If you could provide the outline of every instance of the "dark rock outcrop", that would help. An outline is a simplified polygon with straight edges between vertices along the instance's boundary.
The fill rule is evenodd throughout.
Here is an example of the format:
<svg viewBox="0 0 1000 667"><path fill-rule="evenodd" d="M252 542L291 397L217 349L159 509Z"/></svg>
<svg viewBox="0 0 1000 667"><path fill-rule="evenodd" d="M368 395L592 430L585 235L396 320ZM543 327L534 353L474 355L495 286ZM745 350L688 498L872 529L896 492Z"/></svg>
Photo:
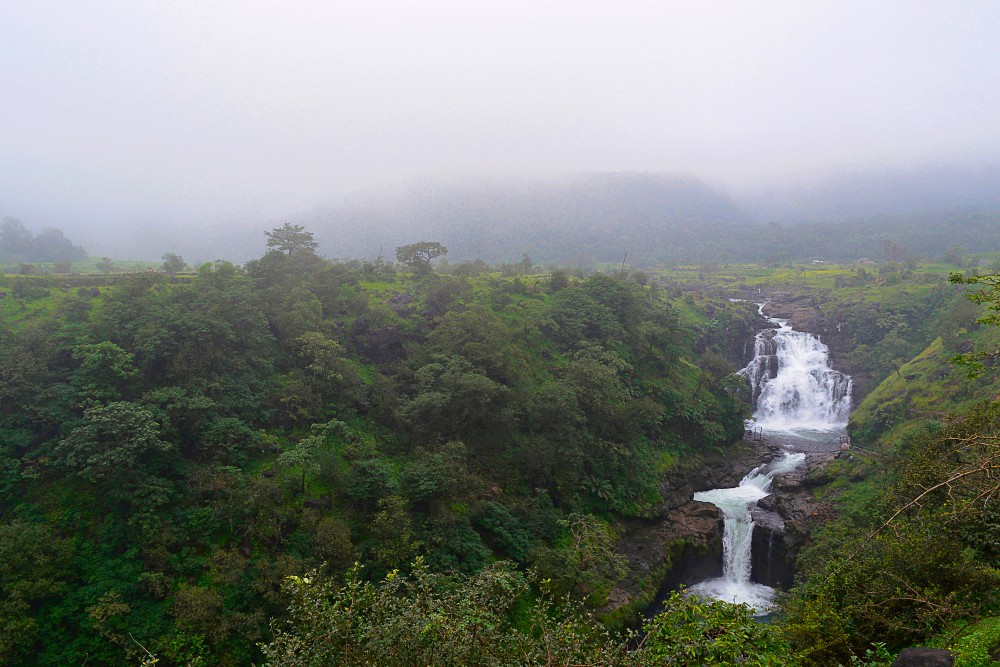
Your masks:
<svg viewBox="0 0 1000 667"><path fill-rule="evenodd" d="M792 584L793 572L791 560L785 541L786 525L781 515L773 511L758 507L750 508L754 524L751 547L751 581L773 587L786 588Z"/></svg>
<svg viewBox="0 0 1000 667"><path fill-rule="evenodd" d="M692 552L687 555L697 555L699 573L707 577L721 575L722 559L722 545L721 541L722 521L718 508L709 503L692 501L678 508L667 519L638 530L622 546L631 566L650 571L663 564L665 556L671 553L673 542L685 542L684 548L680 551ZM678 558L674 558L671 565L676 567Z"/></svg>
<svg viewBox="0 0 1000 667"><path fill-rule="evenodd" d="M826 516L826 508L814 498L813 488L824 479L823 467L837 456L834 452L808 453L806 463L796 469L775 477L772 484L771 494L760 500L750 511L755 523L751 546L752 578L755 582L778 588L787 588L792 585L794 576L794 559L807 539L811 526Z"/></svg>
<svg viewBox="0 0 1000 667"><path fill-rule="evenodd" d="M820 332L825 329L825 321L817 300L813 296L802 295L778 294L764 304L762 311L764 316L786 320L798 331Z"/></svg>
<svg viewBox="0 0 1000 667"><path fill-rule="evenodd" d="M795 330L811 332L816 335L828 346L830 353L830 364L832 368L852 375L857 383L859 368L847 368L846 359L853 348L852 335L840 324L827 317L820 308L820 298L810 294L793 294L785 292L778 292L769 296L770 300L765 303L762 310L765 316L788 320Z"/></svg>
<svg viewBox="0 0 1000 667"><path fill-rule="evenodd" d="M954 656L950 651L943 649L935 649L929 648L917 647L903 649L902 651L893 663L891 667L953 667L954 663Z"/></svg>
<svg viewBox="0 0 1000 667"><path fill-rule="evenodd" d="M673 510L691 501L695 492L736 486L749 471L762 462L769 461L779 456L782 450L778 446L763 442L743 442L727 448L725 452L705 459L703 464L697 467L679 469L667 475L660 483L660 491L664 502L657 510L658 516L665 517Z"/></svg>
<svg viewBox="0 0 1000 667"><path fill-rule="evenodd" d="M671 573L689 570L698 578L709 578L721 574L722 562L722 518L717 508L711 504L690 500L657 520L631 527L617 547L628 559L630 576L613 588L605 605L597 611L601 614L611 614L624 607L633 606L633 613L637 613L651 602L656 591L663 587L665 578L671 580ZM674 587L683 581L677 580Z"/></svg>
<svg viewBox="0 0 1000 667"><path fill-rule="evenodd" d="M777 357L777 345L774 340L775 330L764 330L754 341L754 358L758 361L746 366L747 377L752 389L750 403L756 406L763 388L768 381L776 377L779 364Z"/></svg>
<svg viewBox="0 0 1000 667"><path fill-rule="evenodd" d="M808 453L806 463L798 468L774 478L771 494L758 502L758 511L776 512L784 521L784 529L780 541L780 548L775 551L773 546L774 538L770 537L765 530L759 538L755 530L754 541L769 539L772 543L772 551L784 564L774 566L779 573L783 567L787 572L779 577L783 582L777 585L788 587L792 582L792 567L795 557L808 538L809 531L815 523L828 517L829 508L816 500L812 490L824 479L823 467L837 456L835 452Z"/></svg>

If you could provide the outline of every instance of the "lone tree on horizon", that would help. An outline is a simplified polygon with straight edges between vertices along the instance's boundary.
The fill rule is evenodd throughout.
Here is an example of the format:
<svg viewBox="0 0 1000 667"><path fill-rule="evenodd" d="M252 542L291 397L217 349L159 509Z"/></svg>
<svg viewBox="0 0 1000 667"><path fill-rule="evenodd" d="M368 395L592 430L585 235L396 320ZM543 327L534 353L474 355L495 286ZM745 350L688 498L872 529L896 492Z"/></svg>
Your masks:
<svg viewBox="0 0 1000 667"><path fill-rule="evenodd" d="M162 266L163 270L170 274L175 274L184 271L187 267L187 265L181 256L174 253L167 252L162 257L163 261Z"/></svg>
<svg viewBox="0 0 1000 667"><path fill-rule="evenodd" d="M265 233L268 238L267 246L279 252L289 255L302 251L315 251L319 244L313 240L313 233L305 231L304 226L286 223L281 227Z"/></svg>
<svg viewBox="0 0 1000 667"><path fill-rule="evenodd" d="M401 246L396 249L397 260L412 267L418 274L428 274L431 270L431 260L447 254L448 251L446 247L437 242L422 241L417 243Z"/></svg>

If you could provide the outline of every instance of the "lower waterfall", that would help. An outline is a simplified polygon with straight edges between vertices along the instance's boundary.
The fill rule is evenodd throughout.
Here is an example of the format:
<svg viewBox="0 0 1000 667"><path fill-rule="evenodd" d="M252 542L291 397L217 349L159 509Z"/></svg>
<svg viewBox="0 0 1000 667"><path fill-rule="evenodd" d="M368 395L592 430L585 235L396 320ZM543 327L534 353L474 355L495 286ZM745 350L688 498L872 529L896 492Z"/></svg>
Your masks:
<svg viewBox="0 0 1000 667"><path fill-rule="evenodd" d="M738 603L748 604L758 613L767 613L775 593L771 587L751 582L751 548L753 524L750 512L751 505L767 495L774 475L794 469L805 460L805 453L786 453L780 460L754 469L746 475L737 487L718 489L696 493L693 499L714 504L722 510L724 517L723 548L723 577L702 582L688 588L691 593Z"/></svg>

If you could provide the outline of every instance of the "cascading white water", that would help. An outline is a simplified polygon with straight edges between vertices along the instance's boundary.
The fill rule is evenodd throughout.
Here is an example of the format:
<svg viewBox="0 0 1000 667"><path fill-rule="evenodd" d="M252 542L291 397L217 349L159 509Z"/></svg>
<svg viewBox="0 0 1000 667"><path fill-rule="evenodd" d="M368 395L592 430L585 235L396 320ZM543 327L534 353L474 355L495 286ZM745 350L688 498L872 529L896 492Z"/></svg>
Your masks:
<svg viewBox="0 0 1000 667"><path fill-rule="evenodd" d="M745 476L737 487L713 490L696 493L693 499L714 504L722 510L724 517L723 548L723 576L694 585L688 589L691 593L738 603L748 604L759 613L767 612L773 599L774 591L771 587L751 582L751 548L753 525L749 507L768 494L774 475L794 469L805 460L805 453L785 453L784 457L771 464L757 467Z"/></svg>
<svg viewBox="0 0 1000 667"><path fill-rule="evenodd" d="M784 442L795 446L807 441L825 440L845 427L850 412L851 378L828 366L828 348L812 334L794 331L785 319L767 318L779 328L764 331L756 336L754 358L747 367L738 372L750 381L755 411L751 425L782 432ZM753 469L736 487L696 493L693 499L713 503L722 510L724 518L723 551L723 576L691 586L690 593L750 605L758 615L770 610L775 590L751 580L751 551L753 524L750 508L769 493L773 475L792 470L805 460L805 454L787 452L779 461Z"/></svg>
<svg viewBox="0 0 1000 667"><path fill-rule="evenodd" d="M752 391L752 399L755 405L754 424L766 430L785 431L830 431L844 428L850 413L852 381L850 377L829 367L828 348L814 335L793 330L786 320L768 318L779 329L763 331L756 336L754 360L738 373L748 378Z"/></svg>

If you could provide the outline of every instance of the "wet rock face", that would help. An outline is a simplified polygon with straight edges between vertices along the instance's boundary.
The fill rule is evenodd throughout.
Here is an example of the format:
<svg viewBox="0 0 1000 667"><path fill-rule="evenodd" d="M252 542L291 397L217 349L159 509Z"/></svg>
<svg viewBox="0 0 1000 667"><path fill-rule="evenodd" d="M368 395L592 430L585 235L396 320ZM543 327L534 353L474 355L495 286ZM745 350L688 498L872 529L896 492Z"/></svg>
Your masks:
<svg viewBox="0 0 1000 667"><path fill-rule="evenodd" d="M695 469L689 469L672 473L660 482L660 493L664 500L657 513L664 518L678 508L692 501L695 492L736 486L749 470L758 465L763 461L769 461L779 456L782 450L777 446L766 443L746 443L746 447L730 449L714 458L707 459L703 465Z"/></svg>
<svg viewBox="0 0 1000 667"><path fill-rule="evenodd" d="M765 330L756 337L754 343L754 356L752 361L748 363L740 373L744 375L750 384L751 390L750 402L755 407L765 385L777 376L779 365L777 354L777 344L774 340L775 330Z"/></svg>
<svg viewBox="0 0 1000 667"><path fill-rule="evenodd" d="M736 486L747 472L762 462L777 458L783 451L778 445L756 441L727 451L697 468L674 472L660 484L664 500L656 518L633 521L619 541L618 548L629 560L630 577L614 587L607 604L598 612L607 613L630 603L641 594L637 582L657 571L661 600L678 586L717 577L722 574L722 550L723 520L721 510L712 504L692 500L693 492ZM751 548L753 581L779 588L787 588L792 584L794 557L807 538L810 525L817 520L819 506L812 493L817 468L835 457L836 452L809 453L806 465L774 478L771 495L761 499L753 510L755 525Z"/></svg>
<svg viewBox="0 0 1000 667"><path fill-rule="evenodd" d="M751 511L755 524L751 548L753 581L779 588L789 588L793 583L795 557L808 538L810 529L827 514L828 509L815 499L812 489L828 480L822 469L837 456L834 452L807 453L807 464L774 479L771 494L760 500Z"/></svg>
<svg viewBox="0 0 1000 667"><path fill-rule="evenodd" d="M751 508L751 515L755 523L751 546L752 581L773 587L787 589L793 584L795 558L807 539L811 528L824 514L824 509L813 495L813 489L825 479L822 472L823 467L837 455L832 452L808 453L805 465L774 478L771 494L759 500L756 507Z"/></svg>
<svg viewBox="0 0 1000 667"><path fill-rule="evenodd" d="M785 540L786 525L781 515L776 512L758 507L751 508L751 515L755 524L753 530L751 546L751 581L777 588L787 588L791 586L794 574L790 557Z"/></svg>
<svg viewBox="0 0 1000 667"><path fill-rule="evenodd" d="M722 573L722 514L713 504L690 500L671 510L668 516L633 526L619 542L618 549L629 561L630 577L613 588L606 603L597 613L609 613L630 604L642 595L638 583L658 571L662 577L664 568L670 568L665 574L671 590L682 582L692 580L685 577L710 578ZM656 580L657 586L663 582Z"/></svg>
<svg viewBox="0 0 1000 667"><path fill-rule="evenodd" d="M619 546L629 560L631 568L641 571L651 571L662 565L671 548L671 543L678 540L686 541L694 559L699 563L698 567L713 576L712 572L722 573L722 518L718 508L709 503L691 501L672 512L667 520L653 523L630 534ZM678 564L673 562L675 569Z"/></svg>
<svg viewBox="0 0 1000 667"><path fill-rule="evenodd" d="M777 293L762 307L765 316L788 320L797 331L807 331L819 336L829 349L831 366L838 370L847 371L842 362L852 348L851 337L848 331L842 330L838 324L829 320L820 309L819 301L813 296L799 294Z"/></svg>

